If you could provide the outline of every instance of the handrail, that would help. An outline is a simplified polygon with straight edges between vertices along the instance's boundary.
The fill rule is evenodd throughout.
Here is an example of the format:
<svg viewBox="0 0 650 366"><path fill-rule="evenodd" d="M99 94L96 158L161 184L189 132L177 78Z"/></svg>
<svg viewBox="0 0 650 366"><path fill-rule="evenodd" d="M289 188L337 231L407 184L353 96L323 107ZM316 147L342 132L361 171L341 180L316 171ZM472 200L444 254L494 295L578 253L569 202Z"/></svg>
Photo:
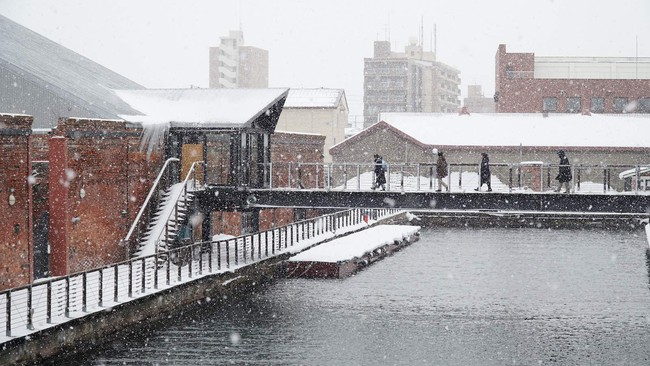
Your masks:
<svg viewBox="0 0 650 366"><path fill-rule="evenodd" d="M147 196L127 234L123 242L127 244L127 246L131 239L131 236L137 227L142 216L148 206L152 196L157 189L157 187L163 175L171 162L180 162L180 159L176 158L168 158L165 162L161 170L153 184Z"/></svg>
<svg viewBox="0 0 650 366"><path fill-rule="evenodd" d="M91 313L103 311L115 304L124 303L136 298L153 294L170 287L175 286L209 275L224 273L286 253L287 248L302 245L302 249L330 239L334 235L356 230L369 224L363 218L368 214L376 220L392 215L402 210L392 208L370 209L355 208L341 211L226 240L216 240L208 242L198 242L170 250L165 255L176 255L181 262L173 263L168 259L162 267L158 265L159 253L152 254L89 270L52 278L23 286L0 291L0 345L9 340L43 330L54 325L59 325L77 317L73 313Z"/></svg>
<svg viewBox="0 0 650 366"><path fill-rule="evenodd" d="M163 234L167 234L169 230L168 228L170 219L174 215L178 216L178 201L181 196L186 197L187 191L187 184L191 176L193 176L193 182L195 188L197 186L196 181L196 168L197 164L205 165L204 161L196 161L192 163L192 164L185 178L181 183L182 184L182 188L177 197L172 198L175 200L174 207L165 218L161 218L165 223L165 229L160 232L154 241L156 244L156 253L158 253L158 242Z"/></svg>
<svg viewBox="0 0 650 366"><path fill-rule="evenodd" d="M366 175L374 171L374 162L364 162L317 163L313 162L275 162L263 164L273 173L269 182L265 188L314 189L331 189L354 190L371 189ZM576 192L582 191L581 182L598 183L602 186L601 191L605 193L624 192L637 192L641 189L650 191L645 185L641 188L635 184L628 188L629 184L615 178L622 170L648 166L648 164L604 164L570 164L574 180ZM538 169L540 174L536 179L535 190L552 190L555 174L553 170L563 165L538 161L529 162L491 162L492 176L497 176L510 191L527 187L522 180L525 176L529 182L531 175L530 168ZM425 182L429 190L433 189L433 183L438 181L435 169L436 161L427 162L408 163L398 162L388 164L386 189L391 190L390 186L397 187L402 191L405 187L405 178L409 177L408 189L419 191L424 190L420 183ZM480 163L458 163L448 162L449 175L445 178L449 186L452 172L459 177L455 191L469 189L469 187L461 186L466 174L479 174ZM591 185L587 192L594 192L595 186ZM636 180L642 178L637 173ZM364 180L364 188L360 187Z"/></svg>

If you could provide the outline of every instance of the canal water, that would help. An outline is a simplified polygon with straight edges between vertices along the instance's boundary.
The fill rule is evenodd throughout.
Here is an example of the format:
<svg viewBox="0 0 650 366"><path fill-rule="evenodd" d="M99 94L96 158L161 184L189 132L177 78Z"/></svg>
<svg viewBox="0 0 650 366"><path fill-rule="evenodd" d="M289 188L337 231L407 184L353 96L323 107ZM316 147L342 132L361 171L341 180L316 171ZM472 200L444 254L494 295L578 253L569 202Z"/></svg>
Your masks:
<svg viewBox="0 0 650 366"><path fill-rule="evenodd" d="M345 280L279 280L258 294L216 306L214 302L199 306L144 333L111 342L68 363L85 365L505 365L650 365L650 296L646 238L643 231L512 229L428 229L422 231L421 240Z"/></svg>

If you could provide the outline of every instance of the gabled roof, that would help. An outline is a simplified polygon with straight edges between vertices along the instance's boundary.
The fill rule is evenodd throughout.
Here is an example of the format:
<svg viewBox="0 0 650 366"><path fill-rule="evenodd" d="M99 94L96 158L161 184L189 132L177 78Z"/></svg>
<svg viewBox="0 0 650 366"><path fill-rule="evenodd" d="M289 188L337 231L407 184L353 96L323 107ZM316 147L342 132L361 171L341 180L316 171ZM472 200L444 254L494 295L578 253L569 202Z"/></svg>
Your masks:
<svg viewBox="0 0 650 366"><path fill-rule="evenodd" d="M383 121L381 121L371 126L364 129L360 132L353 136L337 144L332 146L329 150L331 154L336 154L337 151L345 148L349 144L361 140L366 137L372 135L376 133L380 130L386 130L406 140L407 140L415 145L425 149L429 147L427 144L423 143L414 137L409 135L389 124Z"/></svg>
<svg viewBox="0 0 650 366"><path fill-rule="evenodd" d="M131 109L111 92L111 89L140 89L142 86L68 49L0 15L0 68L19 76L60 97L73 102L77 105L95 113L102 118L116 118L118 113L133 113Z"/></svg>
<svg viewBox="0 0 650 366"><path fill-rule="evenodd" d="M346 111L348 108L345 93L343 89L312 88L302 89L295 89L291 88L289 92L284 108L337 108L342 103L344 104Z"/></svg>
<svg viewBox="0 0 650 366"><path fill-rule="evenodd" d="M267 89L260 88L250 89L234 89L220 88L208 89L194 88L192 89L157 89L135 90L114 90L116 95L139 113L133 114L121 114L120 117L130 122L137 122L145 124L156 124L167 123L172 127L217 128L226 128L263 127L252 125L256 120L264 114L268 116L281 110L289 90L285 88ZM276 128L274 123L272 129Z"/></svg>
<svg viewBox="0 0 650 366"><path fill-rule="evenodd" d="M462 115L447 113L381 113L379 118L395 128L425 144L435 146L445 145L462 146L530 146L646 148L650 147L650 114L594 114L590 115L572 114L550 114L546 117L539 113L473 113L469 115Z"/></svg>

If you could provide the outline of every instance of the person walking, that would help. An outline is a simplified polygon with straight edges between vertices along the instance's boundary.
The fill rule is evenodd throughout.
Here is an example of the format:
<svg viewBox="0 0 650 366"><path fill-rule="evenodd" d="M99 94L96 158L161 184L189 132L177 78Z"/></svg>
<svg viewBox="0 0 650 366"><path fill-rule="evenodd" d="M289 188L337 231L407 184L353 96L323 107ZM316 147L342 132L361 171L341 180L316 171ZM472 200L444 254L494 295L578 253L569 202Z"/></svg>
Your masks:
<svg viewBox="0 0 650 366"><path fill-rule="evenodd" d="M491 174L489 164L489 158L487 153L483 151L482 155L482 159L480 165L480 180L479 187L474 190L479 192L483 184L487 184L488 189L487 190L488 192L492 191L491 186Z"/></svg>
<svg viewBox="0 0 650 366"><path fill-rule="evenodd" d="M559 171L557 176L555 179L559 181L559 186L556 190L556 192L560 192L564 184L566 188L565 193L570 193L570 181L572 180L572 176L570 164L568 158L563 150L559 150L557 153L560 159L559 166Z"/></svg>
<svg viewBox="0 0 650 366"><path fill-rule="evenodd" d="M436 172L438 180L438 187L436 192L441 192L444 185L446 192L450 191L448 185L444 182L444 178L448 176L448 165L445 157L443 152L436 149L434 149L434 154L437 153Z"/></svg>
<svg viewBox="0 0 650 366"><path fill-rule="evenodd" d="M374 167L375 181L372 187L373 191L377 188L381 187L382 190L385 190L386 179L385 175L386 169L387 171L386 164L382 157L375 153L374 158Z"/></svg>

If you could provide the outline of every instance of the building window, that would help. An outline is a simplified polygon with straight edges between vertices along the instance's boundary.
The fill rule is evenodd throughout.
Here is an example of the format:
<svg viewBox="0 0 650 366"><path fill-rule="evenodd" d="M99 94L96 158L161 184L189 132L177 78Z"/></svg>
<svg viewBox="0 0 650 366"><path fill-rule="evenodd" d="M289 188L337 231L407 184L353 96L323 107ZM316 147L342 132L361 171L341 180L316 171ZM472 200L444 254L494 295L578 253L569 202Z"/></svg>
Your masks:
<svg viewBox="0 0 650 366"><path fill-rule="evenodd" d="M650 113L650 98L640 98L638 101L637 112L640 113Z"/></svg>
<svg viewBox="0 0 650 366"><path fill-rule="evenodd" d="M547 97L543 98L543 111L546 112L556 112L557 110L557 98L553 97Z"/></svg>
<svg viewBox="0 0 650 366"><path fill-rule="evenodd" d="M613 101L613 106L614 112L619 113L623 113L628 103L628 98L622 97L615 97Z"/></svg>
<svg viewBox="0 0 650 366"><path fill-rule="evenodd" d="M570 113L577 113L581 112L581 98L579 97L571 97L567 98L567 112Z"/></svg>
<svg viewBox="0 0 650 366"><path fill-rule="evenodd" d="M591 106L590 111L594 113L604 113L605 103L605 99L602 97L592 97L591 100Z"/></svg>

